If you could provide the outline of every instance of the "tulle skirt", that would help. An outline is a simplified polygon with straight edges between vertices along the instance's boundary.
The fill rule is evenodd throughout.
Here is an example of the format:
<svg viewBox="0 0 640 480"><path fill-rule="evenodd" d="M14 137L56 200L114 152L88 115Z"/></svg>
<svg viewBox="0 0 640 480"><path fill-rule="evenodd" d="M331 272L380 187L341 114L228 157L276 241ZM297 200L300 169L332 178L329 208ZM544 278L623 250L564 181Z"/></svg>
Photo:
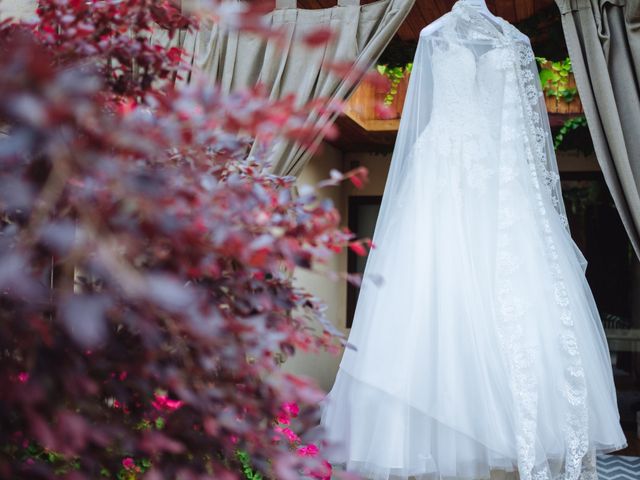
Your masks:
<svg viewBox="0 0 640 480"><path fill-rule="evenodd" d="M337 446L329 451L330 462L370 478L468 479L493 478L499 473L527 478L579 478L595 478L594 454L623 448L626 444L619 422L609 354L603 328L580 262L580 255L560 217L539 192L539 182L521 157L522 152L506 147L497 152L483 132L464 131L455 136L434 126L426 131L412 152L417 157L404 179L401 198L377 224L373 250L367 265L349 339L334 386L323 403L322 425L327 438ZM379 275L384 279L381 285L370 280Z"/></svg>

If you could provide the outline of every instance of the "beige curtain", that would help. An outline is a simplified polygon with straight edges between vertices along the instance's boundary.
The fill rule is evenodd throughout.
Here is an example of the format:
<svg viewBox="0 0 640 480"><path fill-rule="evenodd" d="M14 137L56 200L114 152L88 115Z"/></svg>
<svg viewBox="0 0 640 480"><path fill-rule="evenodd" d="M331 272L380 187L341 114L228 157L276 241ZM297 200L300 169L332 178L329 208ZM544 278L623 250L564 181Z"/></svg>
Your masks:
<svg viewBox="0 0 640 480"><path fill-rule="evenodd" d="M274 27L286 28L287 38L284 46L279 46L273 41L250 34L225 31L217 24L202 24L197 32L184 34L173 40L174 44L183 48L191 55L193 65L211 81L219 84L226 92L260 83L266 84L272 98L276 99L293 92L300 105L317 98L325 98L331 101L346 99L362 77L355 72L368 70L375 62L408 14L415 0L381 0L361 6L358 0L339 0L335 7L309 10L296 8L296 0L276 0L276 8L266 18ZM298 175L313 153L296 143L279 141L270 154L273 172L280 175ZM300 35L321 27L329 27L335 32L336 40L323 47L310 49L301 43ZM344 79L324 68L333 62L349 62L354 64L353 74ZM307 120L321 126L335 121L335 115L315 116ZM315 140L316 145L322 140L319 135Z"/></svg>
<svg viewBox="0 0 640 480"><path fill-rule="evenodd" d="M250 86L260 81L270 89L271 98L276 99L293 92L300 105L317 98L325 98L329 101L344 100L350 95L361 78L357 72L365 71L372 66L407 16L416 0L381 0L360 6L359 0L338 0L334 7L310 10L297 8L295 0L275 0L277 8L266 17L273 26L286 29L287 39L283 47L273 41L247 33L228 32L216 24L201 24L197 32L183 32L169 42L161 29L154 33L156 41L184 48L190 56L193 66L212 82L220 84L225 92ZM275 144L270 156L273 172L280 175L298 175L313 153L297 143L281 141ZM0 16L10 15L16 18L28 18L34 15L37 0L0 0ZM299 41L301 34L321 27L330 27L335 33L335 40L324 47L308 49ZM338 62L348 62L354 65L352 73L344 78L328 71L325 66ZM308 121L320 126L331 124L337 115L311 116ZM198 0L182 0L185 10L198 5ZM322 139L319 135L313 142L317 146ZM232 3L243 0L224 0Z"/></svg>
<svg viewBox="0 0 640 480"><path fill-rule="evenodd" d="M0 0L0 20L3 20L7 18L11 18L19 20L29 20L37 18L36 12L37 0Z"/></svg>
<svg viewBox="0 0 640 480"><path fill-rule="evenodd" d="M578 88L599 163L636 253L640 259L640 0L555 0L561 12L564 32Z"/></svg>

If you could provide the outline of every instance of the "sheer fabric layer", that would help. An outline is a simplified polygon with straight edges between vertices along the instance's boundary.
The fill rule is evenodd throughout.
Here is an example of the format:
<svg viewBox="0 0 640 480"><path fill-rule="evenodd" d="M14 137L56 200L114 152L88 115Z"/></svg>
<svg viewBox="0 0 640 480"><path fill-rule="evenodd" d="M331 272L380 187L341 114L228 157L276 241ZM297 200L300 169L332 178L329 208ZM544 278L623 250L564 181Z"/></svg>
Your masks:
<svg viewBox="0 0 640 480"><path fill-rule="evenodd" d="M492 471L512 472L524 480L596 480L595 453L621 449L626 443L620 427L606 338L584 274L584 259L569 235L559 191L557 167L531 49L509 23L492 24L470 8L458 3L437 32L420 39L374 238L375 248L369 257L349 341L357 350L346 349L335 385L326 399L322 423L330 439L343 446L333 461L372 478L489 478ZM367 280L374 274L385 278L382 287Z"/></svg>

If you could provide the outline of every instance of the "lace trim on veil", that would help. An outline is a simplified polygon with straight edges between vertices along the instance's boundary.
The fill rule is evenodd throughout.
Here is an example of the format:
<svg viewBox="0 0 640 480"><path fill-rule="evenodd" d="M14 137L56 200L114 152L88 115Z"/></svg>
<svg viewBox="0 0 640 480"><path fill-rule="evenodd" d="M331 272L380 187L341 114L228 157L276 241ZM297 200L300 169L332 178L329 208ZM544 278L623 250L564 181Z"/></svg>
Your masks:
<svg viewBox="0 0 640 480"><path fill-rule="evenodd" d="M533 143L528 142L527 151L532 183L536 192L536 199L538 206L538 214L543 227L548 265L553 279L554 300L560 314L560 318L563 328L559 339L567 360L563 381L563 396L566 401L566 413L564 429L568 452L565 458L565 470L562 479L571 480L597 478L588 473L589 469L583 470L583 460L588 462L590 457L585 458L588 452L588 418L586 381L579 348L574 330L574 325L570 300L562 273L556 246L551 231L549 213L542 195L547 195L551 200L552 205L557 209L562 200L553 194L559 181L559 175L547 168L548 157L545 151L546 131L542 125L540 115L535 109L542 94L536 78L531 78L529 67L535 59L530 48L517 42L516 47L519 87L524 109L527 131L533 134ZM552 478L544 469L530 478L537 480L544 480ZM556 211L563 225L568 228L566 216L561 211Z"/></svg>
<svg viewBox="0 0 640 480"><path fill-rule="evenodd" d="M547 262L553 281L554 300L562 325L559 341L567 361L563 377L563 395L566 412L564 430L567 449L564 464L564 471L560 477L553 476L546 459L536 459L537 398L536 378L531 368L536 348L535 344L527 345L523 336L522 313L523 299L516 298L510 284L510 279L519 261L511 249L508 229L513 228L514 218L509 213L508 199L509 191L508 181L500 185L501 204L498 261L496 272L498 284L497 300L500 306L501 325L500 338L510 365L514 397L519 428L517 433L518 467L521 480L597 480L594 450L589 451L588 432L587 390L584 370L575 332L571 306L550 224L551 216L557 215L569 235L567 219L562 201L555 154L548 151L549 128L544 123L540 109L542 92L535 71L535 60L530 45L523 42L521 35L512 25L502 19L498 19L499 25L495 25L472 8L458 1L451 11L457 17L443 29L442 35L453 40L463 38L471 40L491 41L492 47L503 47L507 53L504 66L511 70L515 86L511 89L515 101L520 104L524 130L521 138L525 139L526 158L538 208L537 214L543 229ZM550 202L554 210L547 209Z"/></svg>

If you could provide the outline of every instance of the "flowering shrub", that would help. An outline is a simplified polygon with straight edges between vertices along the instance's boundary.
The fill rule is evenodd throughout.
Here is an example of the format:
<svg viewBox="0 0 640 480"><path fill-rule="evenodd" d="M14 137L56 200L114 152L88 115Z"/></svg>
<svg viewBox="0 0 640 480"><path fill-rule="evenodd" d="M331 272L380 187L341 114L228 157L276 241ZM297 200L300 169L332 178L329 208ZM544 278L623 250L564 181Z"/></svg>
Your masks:
<svg viewBox="0 0 640 480"><path fill-rule="evenodd" d="M318 458L320 453L318 446L312 443L308 444L304 444L300 438L290 427L292 420L298 417L299 413L299 408L297 404L293 403L286 403L282 406L280 415L278 416L276 430L284 435L289 443L290 448L294 449L300 457ZM320 464L314 468L305 467L302 472L313 478L320 480L330 480L332 469L331 465L325 460L319 458Z"/></svg>
<svg viewBox="0 0 640 480"><path fill-rule="evenodd" d="M277 418L275 429L279 434L273 437L273 442L278 443L282 442L288 445L290 450L296 452L298 456L318 459L318 464L312 468L308 466L304 467L302 473L312 478L320 480L330 480L332 471L331 465L326 461L319 457L320 452L318 446L312 443L308 444L304 444L300 438L291 427L292 421L299 416L299 406L295 403L286 403L282 405L281 410ZM262 480L262 475L254 471L251 464L251 460L246 451L239 450L236 455L241 464L244 475L246 480Z"/></svg>
<svg viewBox="0 0 640 480"><path fill-rule="evenodd" d="M178 75L181 65L182 52L177 48L166 48L149 43L149 33L153 25L164 28L172 37L178 29L187 29L196 25L195 18L183 15L180 10L179 3L174 4L169 1L149 0L94 1L78 0L48 0L39 2L38 14L40 21L35 32L40 44L51 52L53 64L58 67L71 66L89 59L99 60L92 64L98 68L106 87L115 94L130 96L140 96L148 92L154 81L165 80Z"/></svg>
<svg viewBox="0 0 640 480"><path fill-rule="evenodd" d="M335 347L336 333L323 315L322 303L292 283L293 268L312 268L346 246L363 248L340 228L337 210L311 190L292 195L293 179L268 175L261 154L246 158L253 139L269 140L278 135L301 140L309 133L298 128L312 106L296 107L292 98L270 101L260 87L226 96L214 88L197 84L176 92L170 80L180 73L180 52L152 45L146 39L154 21L171 32L196 24L165 0L40 0L40 22L33 27L0 23L0 340L0 478L127 478L214 479L236 478L236 467L229 462L239 448L251 456L253 468L284 480L314 475L320 461L311 447L302 454L272 439L285 431L273 421L286 399L301 405L296 420L301 432L318 422L316 403L322 394L310 381L283 372L277 365L278 354ZM232 25L260 30L250 1ZM365 172L360 170L343 175L336 173L322 188L347 178L359 184ZM25 441L42 453L24 457Z"/></svg>

